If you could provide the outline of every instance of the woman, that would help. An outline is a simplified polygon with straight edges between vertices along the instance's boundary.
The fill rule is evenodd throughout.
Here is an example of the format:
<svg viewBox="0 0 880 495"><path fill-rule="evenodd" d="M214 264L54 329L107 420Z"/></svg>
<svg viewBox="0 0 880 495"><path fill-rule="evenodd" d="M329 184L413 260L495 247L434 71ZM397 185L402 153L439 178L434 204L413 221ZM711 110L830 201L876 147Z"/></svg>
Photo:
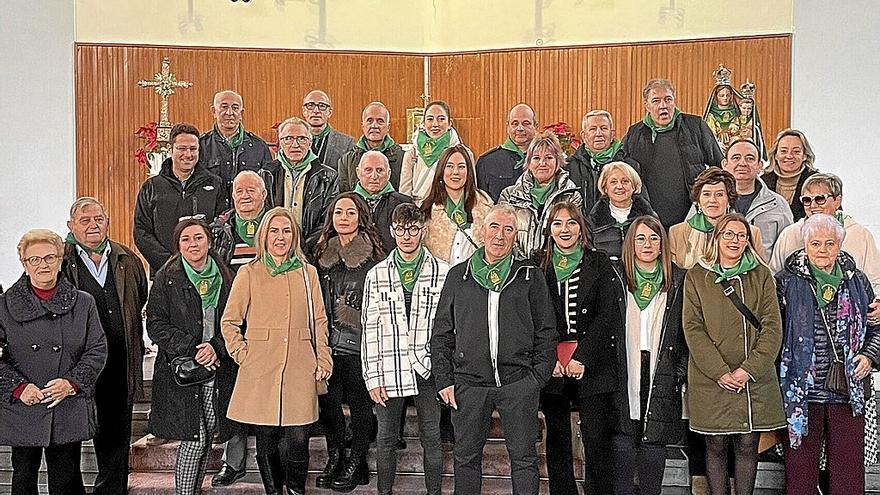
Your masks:
<svg viewBox="0 0 880 495"><path fill-rule="evenodd" d="M805 221L802 228L805 247L788 257L784 271L778 275L778 294L783 317L784 333L780 367L780 378L789 438L786 456L786 494L814 494L819 480L819 457L823 442L826 446L831 493L864 493L864 442L866 387L871 381L864 381L880 359L880 331L867 318L868 306L874 299L873 288L864 273L857 269L852 257L840 249L846 232L834 217L815 213Z"/></svg>
<svg viewBox="0 0 880 495"><path fill-rule="evenodd" d="M785 129L778 134L774 143L770 150L770 163L761 178L769 188L784 197L789 202L795 222L805 217L805 212L798 196L806 179L817 172L814 165L815 155L805 135L801 131L793 129Z"/></svg>
<svg viewBox="0 0 880 495"><path fill-rule="evenodd" d="M180 221L175 228L173 237L177 251L156 274L147 304L147 333L158 349L154 366L152 402L149 427L152 434L162 439L181 440L175 465L175 494L191 495L200 493L209 457L208 453L220 418L225 418L225 408L218 407L218 394L214 379L198 384L183 386L178 384L171 365L175 357L192 358L194 363L217 373L217 382L224 381L222 373L234 371L234 364L228 356L220 329L220 322L226 303L233 276L221 259L211 250L212 234L209 226L201 220L191 218ZM221 421L220 441L225 441L229 436Z"/></svg>
<svg viewBox="0 0 880 495"><path fill-rule="evenodd" d="M684 271L672 266L664 228L655 217L643 216L634 220L623 243L622 260L621 312L625 323L625 336L617 354L620 386L616 395L619 420L614 440L615 482L614 493L620 495L634 494L657 495L661 494L666 456L666 446L679 442L684 432L682 417L682 389L686 382L688 353L681 326ZM638 478L637 489L633 479Z"/></svg>
<svg viewBox="0 0 880 495"><path fill-rule="evenodd" d="M309 428L318 418L318 393L323 390L333 367L327 342L327 322L317 270L305 262L299 248L299 233L293 212L279 206L266 213L256 234L257 257L239 270L232 287L222 322L222 331L228 352L240 367L227 414L231 419L251 425L256 437L257 463L266 493L275 494L283 491L285 472L288 494L303 494L308 473L309 451ZM271 464L282 439L287 447L286 469Z"/></svg>
<svg viewBox="0 0 880 495"><path fill-rule="evenodd" d="M499 197L499 204L506 203L514 207L517 213L518 230L514 253L517 258L529 258L544 242L544 230L548 222L550 206L563 201L571 203L577 207L581 207L582 198L575 184L570 180L568 171L563 168L564 160L562 149L556 136L550 131L544 131L536 136L529 145L525 159L528 169L517 180L515 184L504 189Z"/></svg>
<svg viewBox="0 0 880 495"><path fill-rule="evenodd" d="M674 225L669 229L670 247L672 262L682 269L690 269L698 263L713 242L715 226L719 219L732 210L738 196L734 177L728 172L716 167L711 167L698 174L691 190L691 197L697 212L684 222ZM750 226L751 235L756 241L756 252L762 260L767 259L764 249L759 227Z"/></svg>
<svg viewBox="0 0 880 495"><path fill-rule="evenodd" d="M578 205L559 201L548 208L548 224L544 231L544 245L538 257L550 289L551 300L555 309L560 345L557 350L558 358L552 377L540 394L547 430L546 452L551 495L578 494L573 471L572 445L570 427L572 404L576 404L581 413L581 431L585 452L587 493L613 493L612 434L616 419L613 393L617 386L617 374L613 343L622 333L612 283L619 283L606 255L587 247L585 222ZM573 355L564 351L574 347Z"/></svg>
<svg viewBox="0 0 880 495"><path fill-rule="evenodd" d="M414 146L405 152L402 165L400 179L400 193L411 196L417 205L421 206L431 190L433 181L436 174L434 170L435 166L439 161L440 156L447 148L461 144L461 140L453 126L453 121L449 106L445 101L437 100L427 103L422 123L417 129L413 136ZM473 153L462 145L472 162L473 162Z"/></svg>
<svg viewBox="0 0 880 495"><path fill-rule="evenodd" d="M37 494L40 465L44 451L48 475L48 492L52 495L78 495L85 494L80 466L82 441L94 437L96 430L94 391L96 382L107 358L106 341L93 297L75 288L66 278L59 277L64 249L63 241L56 233L45 229L35 229L27 232L19 241L17 251L25 272L0 298L0 391L4 398L0 404L0 444L11 446L12 481L11 494Z"/></svg>
<svg viewBox="0 0 880 495"><path fill-rule="evenodd" d="M587 218L588 232L591 246L611 257L617 258L621 256L623 240L634 218L647 215L657 216L646 199L640 193L642 189L642 182L637 172L627 163L618 161L607 164L602 170L598 179L598 187L601 197L591 210Z"/></svg>
<svg viewBox="0 0 880 495"><path fill-rule="evenodd" d="M477 188L473 162L467 148L460 144L447 148L437 161L441 166L436 167L431 190L422 207L426 219L424 244L433 255L453 266L468 259L482 243L473 233L477 232L486 214L493 204L491 198L485 193Z"/></svg>
<svg viewBox="0 0 880 495"><path fill-rule="evenodd" d="M363 378L361 359L361 310L366 274L373 266L384 258L380 239L371 222L368 206L356 192L345 192L337 196L330 210L313 255L321 280L324 304L330 317L329 344L333 354L334 372L330 380L328 393L320 397L320 418L325 434L328 450L328 462L323 473L317 478L317 486L349 492L360 484L369 484L369 478L366 457L375 420L372 409L372 403ZM347 458L343 457L345 424L342 406L344 396L350 408L352 437L351 450Z"/></svg>
<svg viewBox="0 0 880 495"><path fill-rule="evenodd" d="M760 246L744 217L738 214L728 214L718 219L707 254L686 274L683 310L683 328L689 351L687 405L691 430L705 436L707 477L711 494L728 494L727 447L732 443L735 461L735 494L752 494L757 470L758 443L760 432L774 430L786 425L774 366L781 344L781 323L773 276L757 255L756 246Z"/></svg>

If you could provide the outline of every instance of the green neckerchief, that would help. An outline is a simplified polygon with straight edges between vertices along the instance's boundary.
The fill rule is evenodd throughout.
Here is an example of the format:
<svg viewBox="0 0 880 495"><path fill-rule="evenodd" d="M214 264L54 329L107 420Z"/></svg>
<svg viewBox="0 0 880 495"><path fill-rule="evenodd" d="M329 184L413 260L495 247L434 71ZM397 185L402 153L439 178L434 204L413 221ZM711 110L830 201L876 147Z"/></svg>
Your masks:
<svg viewBox="0 0 880 495"><path fill-rule="evenodd" d="M278 151L277 157L280 163L285 167L292 172L302 173L317 157L317 156L310 148L307 154L299 163L292 164L285 155L283 151Z"/></svg>
<svg viewBox="0 0 880 495"><path fill-rule="evenodd" d="M699 212L686 221L693 229L705 233L709 233L714 231L714 226L702 212Z"/></svg>
<svg viewBox="0 0 880 495"><path fill-rule="evenodd" d="M419 154L428 167L433 167L444 150L449 147L451 140L451 132L447 131L437 138L431 138L424 129L419 129L416 140L416 148Z"/></svg>
<svg viewBox="0 0 880 495"><path fill-rule="evenodd" d="M361 196L364 200L368 201L372 201L381 197L391 192L396 191L390 181L384 186L384 188L375 194L371 194L362 187L360 183L357 183L355 186L354 191Z"/></svg>
<svg viewBox="0 0 880 495"><path fill-rule="evenodd" d="M265 209L259 213L257 217L251 220L242 219L236 212L235 217L235 228L238 235L241 240L250 247L254 247L255 241L255 235L261 221L265 213Z"/></svg>
<svg viewBox="0 0 880 495"><path fill-rule="evenodd" d="M421 247L418 254L413 260L409 261L404 260L398 249L394 249L394 263L398 273L399 277L404 289L408 293L412 293L415 283L420 273L422 262L424 259L424 247Z"/></svg>
<svg viewBox="0 0 880 495"><path fill-rule="evenodd" d="M319 134L313 136L313 143L318 143L323 139L333 130L332 126L328 123L327 123L322 131L318 133Z"/></svg>
<svg viewBox="0 0 880 495"><path fill-rule="evenodd" d="M816 267L812 263L808 263L809 268L815 282L815 295L819 308L824 308L834 297L843 278L843 274L842 269L839 263L835 262L830 274Z"/></svg>
<svg viewBox="0 0 880 495"><path fill-rule="evenodd" d="M538 179L533 179L533 186L530 191L531 198L534 207L537 208L545 204L551 192L555 189L556 183L556 179L551 180L547 185L541 187L537 180Z"/></svg>
<svg viewBox="0 0 880 495"><path fill-rule="evenodd" d="M490 291L496 292L500 292L510 273L512 261L512 252L500 260L492 264L488 264L485 259L485 248L480 246L470 258L470 266L474 279L482 286Z"/></svg>
<svg viewBox="0 0 880 495"><path fill-rule="evenodd" d="M575 269L580 263L584 253L584 248L578 243L574 252L569 254L564 253L554 244L551 258L558 283L568 280Z"/></svg>
<svg viewBox="0 0 880 495"><path fill-rule="evenodd" d="M730 268L722 268L719 262L713 266L713 272L720 276L716 278L715 283L719 283L724 279L729 279L736 276L744 274L757 267L759 264L754 255L749 251L745 251L741 257L737 265Z"/></svg>
<svg viewBox="0 0 880 495"><path fill-rule="evenodd" d="M845 215L842 210L837 210L834 215L834 216L840 224L840 225L844 227Z"/></svg>
<svg viewBox="0 0 880 495"><path fill-rule="evenodd" d="M77 241L75 237L71 231L65 238L65 243L73 245L78 246L82 249L88 253L97 254L102 255L106 249L109 243L109 239L107 236L97 247L93 248L88 246Z"/></svg>
<svg viewBox="0 0 880 495"><path fill-rule="evenodd" d="M216 263L209 255L205 268L201 272L197 271L189 264L185 258L181 257L186 275L197 291L201 299L203 309L216 307L218 303L223 280Z"/></svg>
<svg viewBox="0 0 880 495"><path fill-rule="evenodd" d="M736 115L736 108L732 105L727 108L722 108L717 106L713 103L710 107L709 113L712 115L721 127L721 128L726 130L730 125Z"/></svg>
<svg viewBox="0 0 880 495"><path fill-rule="evenodd" d="M303 265L300 259L295 255L291 256L279 265L277 265L272 256L268 253L263 253L262 261L267 268L271 276L273 277L302 267Z"/></svg>
<svg viewBox="0 0 880 495"><path fill-rule="evenodd" d="M356 144L357 147L364 151L376 150L383 153L390 148L396 144L390 135L386 135L384 139L377 148L370 148L366 140L365 136L361 136L361 137Z"/></svg>
<svg viewBox="0 0 880 495"><path fill-rule="evenodd" d="M654 270L650 272L642 270L638 264L635 264L635 289L631 292L640 310L644 310L650 303L659 291L663 283L663 271L658 259L655 263Z"/></svg>
<svg viewBox="0 0 880 495"><path fill-rule="evenodd" d="M515 144L509 136L501 146L501 148L517 153L519 157L519 161L516 163L515 168L518 169L522 168L525 161L526 153L517 146Z"/></svg>
<svg viewBox="0 0 880 495"><path fill-rule="evenodd" d="M608 148L603 151L594 154L589 149L585 147L591 159L591 163L595 169L598 169L612 161L614 156L615 156L622 146L621 141L615 139Z"/></svg>
<svg viewBox="0 0 880 495"><path fill-rule="evenodd" d="M467 222L467 215L464 209L465 198L463 194L460 202L456 204L452 199L447 196L445 207L445 211L450 220L463 229L469 228L471 224Z"/></svg>
<svg viewBox="0 0 880 495"><path fill-rule="evenodd" d="M242 124L239 124L238 129L230 138L224 138L224 140L229 147L234 150L244 141L245 132ZM222 133L219 135L223 136Z"/></svg>
<svg viewBox="0 0 880 495"><path fill-rule="evenodd" d="M654 122L652 117L650 113L646 113L646 115L643 120L643 123L651 129L652 143L655 142L658 133L666 132L672 129L677 119L680 114L680 110L676 107L673 114L672 118L668 124L664 126L657 126Z"/></svg>

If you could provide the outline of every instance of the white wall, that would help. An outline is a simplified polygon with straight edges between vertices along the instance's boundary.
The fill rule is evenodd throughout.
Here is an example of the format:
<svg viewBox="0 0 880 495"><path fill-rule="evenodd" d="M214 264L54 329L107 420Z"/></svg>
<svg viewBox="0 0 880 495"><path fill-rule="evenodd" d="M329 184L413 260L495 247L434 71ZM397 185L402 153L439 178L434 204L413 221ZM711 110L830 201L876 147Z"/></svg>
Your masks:
<svg viewBox="0 0 880 495"><path fill-rule="evenodd" d="M0 80L0 160L0 283L7 288L23 273L15 251L18 239L28 228L41 227L51 228L64 236L67 210L75 194L74 127L74 5L70 0L6 0L0 17L0 62L2 73Z"/></svg>
<svg viewBox="0 0 880 495"><path fill-rule="evenodd" d="M880 25L880 11L875 0L852 0L845 2L829 2L825 0L797 0L794 5L792 121L792 126L805 132L817 157L818 169L838 174L844 182L844 207L856 220L870 228L880 240L880 158L876 150L879 141L877 119L880 114L880 98L876 95L880 76L880 37L876 34Z"/></svg>

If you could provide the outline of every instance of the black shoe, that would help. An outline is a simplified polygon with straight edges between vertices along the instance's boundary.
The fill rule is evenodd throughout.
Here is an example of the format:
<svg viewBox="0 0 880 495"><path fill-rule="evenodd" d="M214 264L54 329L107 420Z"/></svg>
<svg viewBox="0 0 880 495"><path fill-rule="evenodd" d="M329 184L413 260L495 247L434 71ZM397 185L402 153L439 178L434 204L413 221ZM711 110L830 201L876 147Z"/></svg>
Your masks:
<svg viewBox="0 0 880 495"><path fill-rule="evenodd" d="M305 490L306 480L308 476L308 462L297 462L292 464L288 464L288 468L292 471L287 473L287 495L305 495Z"/></svg>
<svg viewBox="0 0 880 495"><path fill-rule="evenodd" d="M232 467L224 462L219 472L213 476L211 483L212 487L224 487L232 484L246 475L246 468L239 471L232 468Z"/></svg>
<svg viewBox="0 0 880 495"><path fill-rule="evenodd" d="M366 461L366 454L357 455L353 453L349 457L344 464L342 470L336 480L332 483L331 487L334 491L345 492L350 492L359 485L365 485L369 484L369 472Z"/></svg>
<svg viewBox="0 0 880 495"><path fill-rule="evenodd" d="M399 450L404 450L407 448L407 444L405 440L403 438L399 438L396 443L396 449Z"/></svg>
<svg viewBox="0 0 880 495"><path fill-rule="evenodd" d="M316 487L321 488L330 488L333 482L338 477L344 461L341 449L330 449L328 455L328 460L323 472L316 477Z"/></svg>

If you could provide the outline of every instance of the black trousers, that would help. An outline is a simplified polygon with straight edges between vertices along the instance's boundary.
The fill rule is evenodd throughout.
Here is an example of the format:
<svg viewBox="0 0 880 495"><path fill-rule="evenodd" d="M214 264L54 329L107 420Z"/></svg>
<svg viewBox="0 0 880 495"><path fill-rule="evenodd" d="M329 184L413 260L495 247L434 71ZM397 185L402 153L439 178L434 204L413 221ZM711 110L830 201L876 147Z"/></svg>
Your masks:
<svg viewBox="0 0 880 495"><path fill-rule="evenodd" d="M618 419L618 409L613 393L604 393L586 396L581 391L580 406L580 424L585 456L585 495L605 495L614 493L613 483L614 479L613 439Z"/></svg>
<svg viewBox="0 0 880 495"><path fill-rule="evenodd" d="M566 378L558 378L552 380L564 380L564 384L559 393L541 393L541 409L544 414L546 429L546 440L545 447L550 495L579 495L573 468L574 464L572 449L571 413L578 403L578 396L577 383L574 379Z"/></svg>
<svg viewBox="0 0 880 495"><path fill-rule="evenodd" d="M93 495L123 495L128 493L129 456L132 416L132 405L127 404L127 399L119 403L115 404L98 401L97 406L98 429L93 441L98 470Z"/></svg>
<svg viewBox="0 0 880 495"><path fill-rule="evenodd" d="M344 449L345 419L342 407L343 396L348 400L351 416L352 438L351 451L357 455L365 455L369 448L371 434L376 420L373 411L373 403L369 396L363 377L360 356L334 355L334 370L329 382L328 393L319 397L320 413L319 418L324 431L328 449Z"/></svg>
<svg viewBox="0 0 880 495"><path fill-rule="evenodd" d="M80 466L81 452L81 442L53 445L47 447L11 447L11 457L13 470L11 491L12 495L38 495L38 478L41 461L44 451L46 460L48 480L48 491L50 495L81 495L85 494Z"/></svg>

